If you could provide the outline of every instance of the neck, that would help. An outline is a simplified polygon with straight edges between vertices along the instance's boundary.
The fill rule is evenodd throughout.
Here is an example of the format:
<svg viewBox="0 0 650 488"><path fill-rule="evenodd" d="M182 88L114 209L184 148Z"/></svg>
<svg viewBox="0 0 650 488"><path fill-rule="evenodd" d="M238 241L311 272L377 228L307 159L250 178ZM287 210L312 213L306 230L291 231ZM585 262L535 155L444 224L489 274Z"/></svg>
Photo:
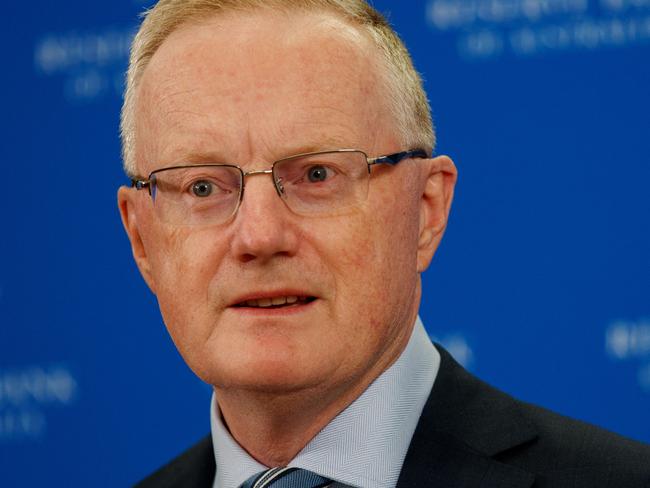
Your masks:
<svg viewBox="0 0 650 488"><path fill-rule="evenodd" d="M244 390L215 387L216 396L223 421L232 436L249 455L262 464L269 467L286 466L335 417L362 394L377 377L391 366L405 348L410 337L408 332L404 340L395 345L395 350L383 360L376 363L360 378L351 379L346 383L335 388L330 385L289 392Z"/></svg>
<svg viewBox="0 0 650 488"><path fill-rule="evenodd" d="M352 395L324 401L323 396L313 391L306 391L281 395L274 393L237 392L216 390L217 399L224 423L233 437L254 459L268 467L285 466L304 448L314 436L354 399Z"/></svg>

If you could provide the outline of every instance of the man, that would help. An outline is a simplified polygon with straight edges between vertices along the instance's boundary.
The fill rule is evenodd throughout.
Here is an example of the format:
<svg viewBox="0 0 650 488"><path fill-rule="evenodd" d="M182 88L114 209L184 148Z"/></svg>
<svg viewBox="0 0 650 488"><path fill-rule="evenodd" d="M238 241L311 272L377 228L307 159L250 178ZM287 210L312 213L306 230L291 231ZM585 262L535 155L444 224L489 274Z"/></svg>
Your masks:
<svg viewBox="0 0 650 488"><path fill-rule="evenodd" d="M254 486L465 487L592 486L650 486L649 450L644 446L514 400L471 377L441 348L431 345L417 316L421 293L420 273L428 267L446 226L456 179L456 167L447 156L432 157L434 137L426 96L406 50L382 17L362 0L161 0L147 15L133 45L122 122L124 162L134 187L119 189L119 206L140 272L157 297L166 326L185 361L201 379L213 386L212 435L143 482L140 486Z"/></svg>

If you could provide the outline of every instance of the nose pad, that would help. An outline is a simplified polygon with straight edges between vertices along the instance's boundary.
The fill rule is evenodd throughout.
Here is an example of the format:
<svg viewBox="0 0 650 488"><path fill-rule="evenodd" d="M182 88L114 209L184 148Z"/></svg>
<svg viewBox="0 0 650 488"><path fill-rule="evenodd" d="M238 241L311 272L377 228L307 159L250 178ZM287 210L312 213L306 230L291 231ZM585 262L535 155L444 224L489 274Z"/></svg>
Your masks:
<svg viewBox="0 0 650 488"><path fill-rule="evenodd" d="M281 176L280 178L274 178L274 184L279 197L281 198L285 198L286 196Z"/></svg>

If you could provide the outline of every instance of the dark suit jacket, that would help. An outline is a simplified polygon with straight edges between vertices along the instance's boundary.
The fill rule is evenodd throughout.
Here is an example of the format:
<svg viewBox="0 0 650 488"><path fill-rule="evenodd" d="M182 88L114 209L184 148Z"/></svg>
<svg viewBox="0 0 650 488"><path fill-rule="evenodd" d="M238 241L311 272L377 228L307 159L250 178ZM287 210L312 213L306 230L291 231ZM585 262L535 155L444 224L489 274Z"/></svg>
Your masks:
<svg viewBox="0 0 650 488"><path fill-rule="evenodd" d="M410 446L396 488L430 487L435 488L526 488L530 487L577 488L615 487L624 488L650 487L650 447L587 424L558 415L538 407L520 402L482 382L467 372L441 347L437 345L442 357L441 366L431 394L425 406ZM137 488L211 488L216 473L211 439L209 435L180 456L140 483Z"/></svg>

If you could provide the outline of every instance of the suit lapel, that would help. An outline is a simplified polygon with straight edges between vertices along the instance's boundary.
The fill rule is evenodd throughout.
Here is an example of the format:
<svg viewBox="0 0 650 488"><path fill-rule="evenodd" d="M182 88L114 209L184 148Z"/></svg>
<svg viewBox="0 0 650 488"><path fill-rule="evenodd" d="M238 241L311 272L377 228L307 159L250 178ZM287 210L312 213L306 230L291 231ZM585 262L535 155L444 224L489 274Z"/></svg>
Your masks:
<svg viewBox="0 0 650 488"><path fill-rule="evenodd" d="M534 428L521 413L517 401L496 390L469 374L440 346L436 345L441 355L441 366L430 396L424 408L404 463L396 488L412 488L432 485L448 488L468 488L472 487L491 488L526 488L531 486L535 478L533 474L497 461L494 457L505 451L519 447L536 439L537 434Z"/></svg>

